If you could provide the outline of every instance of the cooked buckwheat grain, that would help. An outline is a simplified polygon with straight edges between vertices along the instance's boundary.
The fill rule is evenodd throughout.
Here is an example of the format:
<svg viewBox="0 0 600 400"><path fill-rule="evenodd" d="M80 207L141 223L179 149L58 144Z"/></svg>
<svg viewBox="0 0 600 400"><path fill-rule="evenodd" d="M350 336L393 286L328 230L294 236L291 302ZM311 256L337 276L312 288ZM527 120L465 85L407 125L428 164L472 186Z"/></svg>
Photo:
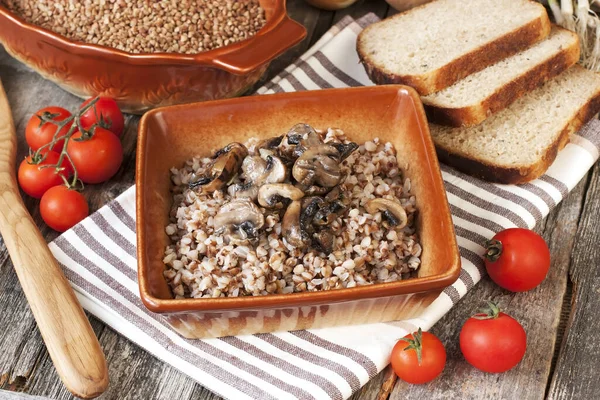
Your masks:
<svg viewBox="0 0 600 400"><path fill-rule="evenodd" d="M224 189L209 194L190 190L187 185L196 173L202 172L211 162L210 158L197 157L187 161L182 169L171 169L174 198L169 224L165 230L171 241L165 252L164 261L166 268L164 275L176 298L189 297L229 297L337 289L405 279L420 266L421 247L414 223L416 199L411 193L411 181L403 178L394 147L376 138L363 144L343 162L342 167L348 178L339 186L352 202L346 214L337 218L331 225L335 233L336 241L332 253L327 255L314 249L300 250L284 241L279 214L275 211L260 208L266 218L256 246L228 243L226 237L214 233L213 218L221 206L229 201L230 197ZM403 229L387 228L382 224L382 213L369 214L364 207L367 201L376 197L400 201L408 216L408 223ZM349 142L340 129L329 129L321 134L326 142ZM246 145L252 155L257 140L251 139Z"/></svg>

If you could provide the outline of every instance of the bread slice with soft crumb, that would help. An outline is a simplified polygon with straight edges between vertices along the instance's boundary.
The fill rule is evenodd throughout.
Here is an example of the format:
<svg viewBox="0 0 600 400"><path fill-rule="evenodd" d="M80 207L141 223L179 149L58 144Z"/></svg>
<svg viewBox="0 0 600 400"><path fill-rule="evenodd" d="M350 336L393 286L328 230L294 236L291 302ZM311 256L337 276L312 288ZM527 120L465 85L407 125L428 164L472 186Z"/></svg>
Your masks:
<svg viewBox="0 0 600 400"><path fill-rule="evenodd" d="M357 51L369 77L375 84L405 84L413 87L423 96L446 88L461 79L518 52L547 37L550 32L550 24L547 13L542 5L532 0L437 0L389 18L368 27L359 34L357 41Z"/></svg>
<svg viewBox="0 0 600 400"><path fill-rule="evenodd" d="M558 152L568 143L570 135L575 132L600 111L600 75L577 65L569 69L533 91L520 98L508 107L487 119L477 126L455 128L430 124L430 129L440 161L473 176L486 180L500 183L515 184L530 181L542 175L556 158Z"/></svg>
<svg viewBox="0 0 600 400"><path fill-rule="evenodd" d="M440 91L421 98L427 112L429 121L439 124L453 126L467 126L479 124L494 113L505 108L517 99L575 64L579 59L580 53L579 40L576 33L554 26L548 38L517 54L469 76Z"/></svg>

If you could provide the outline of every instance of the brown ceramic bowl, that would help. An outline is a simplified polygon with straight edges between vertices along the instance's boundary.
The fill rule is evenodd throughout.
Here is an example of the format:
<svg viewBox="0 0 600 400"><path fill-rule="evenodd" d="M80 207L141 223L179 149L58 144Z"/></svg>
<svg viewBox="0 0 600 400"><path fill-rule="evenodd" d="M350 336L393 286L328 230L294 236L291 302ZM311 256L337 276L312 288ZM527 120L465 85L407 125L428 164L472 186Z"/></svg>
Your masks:
<svg viewBox="0 0 600 400"><path fill-rule="evenodd" d="M140 123L136 165L138 275L141 298L148 309L165 315L170 324L182 335L189 338L199 338L388 321L414 317L433 301L445 287L453 283L459 277L460 261L453 226L437 159L420 98L413 89L405 86L389 85L357 88L323 90L249 97L161 108L146 113ZM182 166L185 161L197 155L207 155L233 141L243 142L250 137L266 138L282 134L298 122L305 122L317 128L339 127L355 142L362 143L377 136L394 144L411 181L418 208L417 226L423 248L421 265L416 278L394 282L337 290L251 297L204 299L174 299L163 276L164 266L162 259L169 240L164 230L169 221L169 212L172 204L170 168Z"/></svg>
<svg viewBox="0 0 600 400"><path fill-rule="evenodd" d="M96 95L103 95L115 98L124 112L141 113L154 107L232 97L242 94L259 80L271 60L302 40L306 34L305 28L288 17L286 13L285 0L260 0L261 7L265 8L267 23L256 35L246 40L213 50L191 55L169 53L133 54L102 46L72 41L50 31L26 22L0 5L0 41L11 55L70 92L84 98Z"/></svg>

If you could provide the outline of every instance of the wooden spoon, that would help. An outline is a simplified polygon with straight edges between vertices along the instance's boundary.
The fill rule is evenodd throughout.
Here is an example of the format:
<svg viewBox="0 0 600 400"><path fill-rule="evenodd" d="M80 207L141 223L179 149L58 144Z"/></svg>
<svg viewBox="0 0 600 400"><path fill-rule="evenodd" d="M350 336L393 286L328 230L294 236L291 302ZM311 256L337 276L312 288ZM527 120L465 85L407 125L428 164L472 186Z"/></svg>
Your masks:
<svg viewBox="0 0 600 400"><path fill-rule="evenodd" d="M108 385L108 372L103 352L87 318L76 297L22 201L15 177L15 167L17 144L16 135L10 109L5 93L0 80L0 231L12 260L16 272L51 358L59 375L67 389L76 396L83 398L93 398L104 392Z"/></svg>

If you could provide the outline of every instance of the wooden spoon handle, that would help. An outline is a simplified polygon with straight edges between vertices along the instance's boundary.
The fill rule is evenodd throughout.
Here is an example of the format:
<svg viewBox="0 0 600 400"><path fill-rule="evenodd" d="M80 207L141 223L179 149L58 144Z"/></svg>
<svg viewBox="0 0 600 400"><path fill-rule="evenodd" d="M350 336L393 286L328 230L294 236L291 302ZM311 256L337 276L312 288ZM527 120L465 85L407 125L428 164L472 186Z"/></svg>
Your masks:
<svg viewBox="0 0 600 400"><path fill-rule="evenodd" d="M16 272L51 358L60 377L68 390L76 396L83 398L93 398L104 392L108 384L108 372L103 352L87 318L76 297L22 201L15 178L16 136L9 106L4 90L0 81L0 230Z"/></svg>

